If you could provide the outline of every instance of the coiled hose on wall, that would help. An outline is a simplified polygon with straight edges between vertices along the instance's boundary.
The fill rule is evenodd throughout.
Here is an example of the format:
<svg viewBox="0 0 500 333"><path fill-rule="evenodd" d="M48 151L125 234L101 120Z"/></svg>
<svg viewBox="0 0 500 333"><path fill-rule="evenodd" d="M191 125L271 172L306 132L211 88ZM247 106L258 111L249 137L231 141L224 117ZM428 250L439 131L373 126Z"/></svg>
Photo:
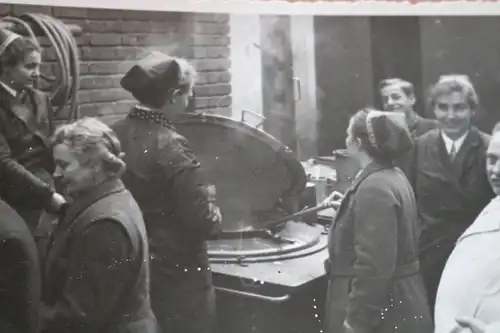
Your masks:
<svg viewBox="0 0 500 333"><path fill-rule="evenodd" d="M8 17L0 18L0 23L5 22L17 25L23 28L26 34L39 43L34 33L33 28L42 32L44 37L48 38L50 45L55 51L58 66L57 77L51 77L41 74L41 78L48 82L55 83L52 93L52 101L56 101L58 106L55 112L56 118L69 101L70 106L69 121L80 118L78 104L78 94L80 78L79 56L77 43L68 27L61 21L53 17L44 14L36 13L26 13L16 17Z"/></svg>

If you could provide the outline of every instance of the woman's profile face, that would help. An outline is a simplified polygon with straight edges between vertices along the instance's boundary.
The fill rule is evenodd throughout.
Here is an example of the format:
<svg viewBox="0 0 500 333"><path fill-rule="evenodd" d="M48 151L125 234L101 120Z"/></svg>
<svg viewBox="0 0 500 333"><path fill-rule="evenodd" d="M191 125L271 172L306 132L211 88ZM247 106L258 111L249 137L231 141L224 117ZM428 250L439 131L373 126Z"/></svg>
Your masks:
<svg viewBox="0 0 500 333"><path fill-rule="evenodd" d="M348 153L352 156L356 156L359 152L359 148L358 141L353 135L353 129L352 131L353 125L353 120L351 119L349 123L349 125L346 132L346 148Z"/></svg>
<svg viewBox="0 0 500 333"><path fill-rule="evenodd" d="M31 51L22 59L14 66L10 67L4 69L6 75L9 82L5 82L11 85L15 88L20 89L27 87L32 87L34 83L35 83L39 76L39 70L41 62L41 56L40 52L36 51Z"/></svg>
<svg viewBox="0 0 500 333"><path fill-rule="evenodd" d="M91 187L96 183L93 181L95 174L94 170L88 166L81 164L79 159L76 153L72 151L68 145L61 143L54 146L53 154L56 166L54 174L54 177L61 186L61 190L66 194L70 195L73 193L82 191L89 187Z"/></svg>
<svg viewBox="0 0 500 333"><path fill-rule="evenodd" d="M167 114L176 115L183 113L187 108L189 104L190 97L192 96L192 89L189 89L191 90L185 92L183 91L181 92L172 99L172 103L166 105L168 110Z"/></svg>

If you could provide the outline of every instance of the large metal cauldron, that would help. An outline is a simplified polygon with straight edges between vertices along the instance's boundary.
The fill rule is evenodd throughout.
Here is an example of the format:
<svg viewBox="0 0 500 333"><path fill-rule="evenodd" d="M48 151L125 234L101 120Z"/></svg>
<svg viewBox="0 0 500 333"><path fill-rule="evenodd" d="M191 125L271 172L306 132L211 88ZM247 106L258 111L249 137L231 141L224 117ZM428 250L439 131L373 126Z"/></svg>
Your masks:
<svg viewBox="0 0 500 333"><path fill-rule="evenodd" d="M298 200L306 185L307 178L303 167L290 150L268 134L247 124L226 117L204 114L186 114L175 123L177 130L188 139L210 182L217 186L217 202L224 216L223 231L219 239L209 242L208 246L215 285L217 289L218 313L222 333L243 333L248 332L271 333L303 333L320 332L322 312L326 290L325 275L323 262L327 257L326 245L327 241L326 228L321 225L289 220L277 226L272 222L299 210Z"/></svg>

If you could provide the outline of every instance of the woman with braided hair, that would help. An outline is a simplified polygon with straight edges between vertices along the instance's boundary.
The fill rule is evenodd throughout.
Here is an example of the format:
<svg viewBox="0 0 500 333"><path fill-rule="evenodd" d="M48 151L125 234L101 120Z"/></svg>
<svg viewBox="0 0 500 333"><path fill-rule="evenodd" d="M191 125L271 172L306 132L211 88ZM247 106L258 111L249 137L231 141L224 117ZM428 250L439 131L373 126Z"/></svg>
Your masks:
<svg viewBox="0 0 500 333"><path fill-rule="evenodd" d="M343 198L329 233L329 258L325 264L329 280L326 309L325 332L330 333L425 333L432 332L432 320L419 267L418 252L418 222L416 202L411 186L403 172L395 164L396 160L412 148L412 139L402 114L365 109L352 116L347 132L346 146L348 151L359 163L362 168Z"/></svg>

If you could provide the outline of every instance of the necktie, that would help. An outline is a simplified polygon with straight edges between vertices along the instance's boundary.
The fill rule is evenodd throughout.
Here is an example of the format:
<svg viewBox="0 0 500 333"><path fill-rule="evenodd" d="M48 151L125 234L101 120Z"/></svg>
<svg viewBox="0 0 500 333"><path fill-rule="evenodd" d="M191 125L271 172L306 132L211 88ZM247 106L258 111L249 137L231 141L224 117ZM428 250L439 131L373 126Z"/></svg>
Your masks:
<svg viewBox="0 0 500 333"><path fill-rule="evenodd" d="M450 153L449 152L450 158L453 161L456 155L457 151L456 150L456 146L454 141L451 146Z"/></svg>

